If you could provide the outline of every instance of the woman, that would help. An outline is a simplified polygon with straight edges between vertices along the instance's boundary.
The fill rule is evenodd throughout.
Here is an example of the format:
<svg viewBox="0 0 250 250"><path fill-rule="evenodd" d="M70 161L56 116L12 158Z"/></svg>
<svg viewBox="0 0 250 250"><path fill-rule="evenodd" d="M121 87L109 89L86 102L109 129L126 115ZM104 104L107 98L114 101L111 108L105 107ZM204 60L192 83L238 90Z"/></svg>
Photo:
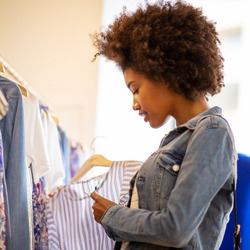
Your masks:
<svg viewBox="0 0 250 250"><path fill-rule="evenodd" d="M219 249L232 207L233 194L232 189L233 180L235 176L235 164L237 157L232 132L226 120L222 117L221 108L217 107L210 108L207 102L207 96L219 93L223 85L223 60L218 47L219 40L214 24L203 15L201 10L183 2L172 3L160 1L154 4L146 4L146 8L140 7L133 13L123 12L106 31L94 36L94 44L99 50L98 55L103 55L108 59L114 61L123 72L126 85L133 95L133 110L137 111L152 128L157 128L164 124L170 116L175 118L177 127L162 139L159 149L148 158L131 182L130 199L128 207L120 206L92 192L91 196L95 201L93 207L95 220L103 226L107 234L117 242L115 249ZM145 144L147 139L145 135Z"/></svg>

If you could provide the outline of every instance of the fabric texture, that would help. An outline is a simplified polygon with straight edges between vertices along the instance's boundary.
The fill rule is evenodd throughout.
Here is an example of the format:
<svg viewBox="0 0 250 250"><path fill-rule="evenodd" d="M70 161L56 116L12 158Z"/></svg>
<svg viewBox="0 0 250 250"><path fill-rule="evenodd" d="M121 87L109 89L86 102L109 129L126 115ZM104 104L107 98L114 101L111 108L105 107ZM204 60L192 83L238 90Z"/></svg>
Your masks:
<svg viewBox="0 0 250 250"><path fill-rule="evenodd" d="M4 162L6 182L6 187L7 185L5 196L7 220L6 231L6 243L7 249L16 250L25 250L29 249L30 243L28 209L27 186L27 169L25 155L25 136L24 119L23 102L20 90L14 82L4 77L0 76L0 87L8 103L9 107L8 113L5 116L0 122L0 128L2 132L2 136L4 148Z"/></svg>
<svg viewBox="0 0 250 250"><path fill-rule="evenodd" d="M38 101L38 99L34 93L29 89L29 97L23 97L24 112L25 134L26 155L27 159L27 163L28 167L32 163L33 178L36 184L39 180L39 179L45 175L49 170L50 165L48 152L47 148L47 144L45 138Z"/></svg>
<svg viewBox="0 0 250 250"><path fill-rule="evenodd" d="M230 128L226 120L221 117L221 110L218 106L204 112L182 125L176 128L163 138L158 150L149 157L144 163L136 176L131 182L132 187L136 181L139 198L139 209L131 209L127 207L113 206L107 209L101 220L103 226L107 234L113 239L117 241L116 249L120 248L120 241L131 241L127 249L219 249L232 208L233 200L232 184L236 173L236 165L237 155L235 150L234 139Z"/></svg>
<svg viewBox="0 0 250 250"><path fill-rule="evenodd" d="M111 166L107 174L84 181L77 182L66 185L61 191L48 201L48 221L49 243L49 249L73 250L77 249L78 250L93 249L98 250L109 249L113 249L115 242L106 235L101 225L95 222L92 211L93 200L88 195L96 189L96 192L108 199L120 204L119 206L126 205L129 197L128 193L130 180L141 166L142 162L132 161L114 161Z"/></svg>
<svg viewBox="0 0 250 250"><path fill-rule="evenodd" d="M48 234L47 217L47 213L46 215L47 210L46 208L47 204L47 200L46 185L45 178L41 177L38 182L38 183L33 182L32 202L33 206L33 236L34 234L33 241L33 249L38 250L44 250L48 249ZM30 167L32 174L32 163Z"/></svg>
<svg viewBox="0 0 250 250"><path fill-rule="evenodd" d="M5 116L8 111L8 103L6 99L1 90L0 91L0 120Z"/></svg>
<svg viewBox="0 0 250 250"><path fill-rule="evenodd" d="M86 146L85 145L81 145L78 143L74 141L71 142L70 151L70 171L71 179L81 167L84 162L90 157L90 154Z"/></svg>
<svg viewBox="0 0 250 250"><path fill-rule="evenodd" d="M5 210L4 193L4 182L3 184L4 176L4 167L3 152L2 135L0 130L0 249L4 250L5 248L6 250L6 219Z"/></svg>
<svg viewBox="0 0 250 250"><path fill-rule="evenodd" d="M59 136L58 132L57 127L53 119L42 110L41 111L42 123L44 131L47 148L48 152L50 165L49 167L49 171L44 175L46 183L46 190L47 194L56 191L58 186L64 185L63 181L65 177L65 173L63 164L62 155L59 142Z"/></svg>
<svg viewBox="0 0 250 250"><path fill-rule="evenodd" d="M131 199L130 208L133 208L138 209L139 207L139 199L138 192L136 187L136 183L133 187L132 196L131 194ZM128 241L124 242L123 241L121 248L121 250L125 250L127 246L128 246L130 242Z"/></svg>
<svg viewBox="0 0 250 250"><path fill-rule="evenodd" d="M71 177L70 168L70 149L67 136L63 129L61 127L57 126L58 131L59 135L59 139L62 156L63 164L65 172L65 178L63 181L64 184L66 184L70 181Z"/></svg>

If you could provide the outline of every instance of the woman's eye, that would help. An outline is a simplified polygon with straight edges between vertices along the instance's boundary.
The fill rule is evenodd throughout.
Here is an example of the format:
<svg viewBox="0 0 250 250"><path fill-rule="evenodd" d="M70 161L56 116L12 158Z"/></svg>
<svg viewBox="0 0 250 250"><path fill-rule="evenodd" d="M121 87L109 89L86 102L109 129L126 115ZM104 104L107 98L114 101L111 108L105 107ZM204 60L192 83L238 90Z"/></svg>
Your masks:
<svg viewBox="0 0 250 250"><path fill-rule="evenodd" d="M139 89L138 89L134 91L133 94L134 96L134 94L138 94L139 93Z"/></svg>

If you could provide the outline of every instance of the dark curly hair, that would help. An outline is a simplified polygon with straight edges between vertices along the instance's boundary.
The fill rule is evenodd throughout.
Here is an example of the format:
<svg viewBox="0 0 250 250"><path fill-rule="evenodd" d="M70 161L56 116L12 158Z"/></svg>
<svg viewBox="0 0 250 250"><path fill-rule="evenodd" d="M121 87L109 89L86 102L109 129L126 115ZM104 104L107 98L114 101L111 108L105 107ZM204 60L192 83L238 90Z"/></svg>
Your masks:
<svg viewBox="0 0 250 250"><path fill-rule="evenodd" d="M130 13L124 8L122 13L116 18L113 24L109 26L107 30L99 33L95 33L92 37L94 46L98 49L97 55L103 55L108 59L114 61L123 71L127 68L130 68L136 72L142 74L151 80L164 84L169 84L171 89L177 93L183 93L187 99L194 100L201 94L207 96L208 94L213 95L220 92L223 85L223 58L220 53L218 45L220 42L213 22L207 20L207 17L202 14L202 10L183 2L177 2L174 4L162 1L152 4L146 3L144 9L141 4L134 13Z"/></svg>

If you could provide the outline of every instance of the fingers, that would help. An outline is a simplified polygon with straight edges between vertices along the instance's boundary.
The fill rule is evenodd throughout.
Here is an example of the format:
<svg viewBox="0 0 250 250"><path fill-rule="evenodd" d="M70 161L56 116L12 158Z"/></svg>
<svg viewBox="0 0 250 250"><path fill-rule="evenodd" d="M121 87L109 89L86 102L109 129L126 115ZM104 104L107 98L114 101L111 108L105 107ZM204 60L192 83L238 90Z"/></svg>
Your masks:
<svg viewBox="0 0 250 250"><path fill-rule="evenodd" d="M103 215L108 208L113 205L118 205L112 201L109 200L101 196L94 192L93 191L90 195L91 198L95 201L92 207L93 211L93 214L95 219L99 224Z"/></svg>
<svg viewBox="0 0 250 250"><path fill-rule="evenodd" d="M90 195L91 198L96 201L100 196L101 198L101 196L94 192L93 191Z"/></svg>
<svg viewBox="0 0 250 250"><path fill-rule="evenodd" d="M100 199L97 198L102 197L94 192L93 191L90 195L90 196L95 202L92 207L93 211L94 218L96 221L96 222L100 223L100 220L105 210L105 209L100 201L102 200ZM98 199L98 201L96 200Z"/></svg>

